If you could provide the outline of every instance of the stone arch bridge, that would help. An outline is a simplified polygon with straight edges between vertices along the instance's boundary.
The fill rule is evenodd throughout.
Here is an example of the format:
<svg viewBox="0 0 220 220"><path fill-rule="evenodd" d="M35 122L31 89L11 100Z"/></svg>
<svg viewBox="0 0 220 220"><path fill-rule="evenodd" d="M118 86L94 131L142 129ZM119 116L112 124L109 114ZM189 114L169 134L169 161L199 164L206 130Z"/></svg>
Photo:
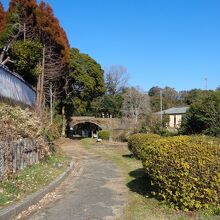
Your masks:
<svg viewBox="0 0 220 220"><path fill-rule="evenodd" d="M107 130L112 131L113 135L117 133L117 134L121 133L125 131L130 131L135 128L134 127L134 120L115 118L98 118L94 117L78 116L79 117L75 116L71 118L70 127L74 132L76 134L83 136L92 136L93 133L95 133L100 130Z"/></svg>

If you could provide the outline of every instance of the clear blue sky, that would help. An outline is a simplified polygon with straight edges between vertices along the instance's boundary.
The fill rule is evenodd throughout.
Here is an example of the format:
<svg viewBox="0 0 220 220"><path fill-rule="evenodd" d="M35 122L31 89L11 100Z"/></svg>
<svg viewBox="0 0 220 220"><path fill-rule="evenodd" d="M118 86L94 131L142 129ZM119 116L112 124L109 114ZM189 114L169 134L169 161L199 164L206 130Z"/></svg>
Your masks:
<svg viewBox="0 0 220 220"><path fill-rule="evenodd" d="M104 69L113 64L123 64L128 70L130 75L129 84L135 86L137 85L146 90L156 85L161 86L170 86L180 90L196 88L204 89L205 85L204 77L208 77L208 89L215 89L220 83L220 0L61 0L47 0L53 8L55 13L68 36L71 46L79 48L82 52L87 53L98 61ZM3 4L7 7L9 0L2 0Z"/></svg>

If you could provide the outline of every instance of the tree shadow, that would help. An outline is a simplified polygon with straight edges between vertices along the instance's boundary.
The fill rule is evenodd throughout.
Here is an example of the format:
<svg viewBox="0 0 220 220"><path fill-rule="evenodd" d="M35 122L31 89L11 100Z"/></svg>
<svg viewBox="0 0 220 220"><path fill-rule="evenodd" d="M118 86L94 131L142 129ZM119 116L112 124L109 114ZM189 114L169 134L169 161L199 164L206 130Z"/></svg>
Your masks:
<svg viewBox="0 0 220 220"><path fill-rule="evenodd" d="M122 157L127 158L135 158L133 154L131 153L132 154L128 154L122 155Z"/></svg>
<svg viewBox="0 0 220 220"><path fill-rule="evenodd" d="M127 187L131 190L129 191L135 192L141 195L145 196L152 197L151 192L152 192L152 188L150 179L145 173L143 168L140 168L130 172L129 174L130 176L136 178L127 183Z"/></svg>

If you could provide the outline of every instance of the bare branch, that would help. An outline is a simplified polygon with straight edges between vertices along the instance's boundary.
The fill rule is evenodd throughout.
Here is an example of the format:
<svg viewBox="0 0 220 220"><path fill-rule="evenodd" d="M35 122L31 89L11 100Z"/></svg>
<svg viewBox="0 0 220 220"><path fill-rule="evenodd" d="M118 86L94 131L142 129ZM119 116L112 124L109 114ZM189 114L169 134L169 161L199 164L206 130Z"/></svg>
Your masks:
<svg viewBox="0 0 220 220"><path fill-rule="evenodd" d="M125 87L128 81L129 76L126 68L120 65L114 65L105 71L105 78L107 90L108 93L111 94L115 95L116 94L122 92L122 91Z"/></svg>
<svg viewBox="0 0 220 220"><path fill-rule="evenodd" d="M144 93L138 88L131 87L133 88L128 88L126 92L123 96L124 100L123 103L122 112L125 117L130 118L134 118L137 124L138 119L142 116L150 112L150 103L149 96L145 93Z"/></svg>

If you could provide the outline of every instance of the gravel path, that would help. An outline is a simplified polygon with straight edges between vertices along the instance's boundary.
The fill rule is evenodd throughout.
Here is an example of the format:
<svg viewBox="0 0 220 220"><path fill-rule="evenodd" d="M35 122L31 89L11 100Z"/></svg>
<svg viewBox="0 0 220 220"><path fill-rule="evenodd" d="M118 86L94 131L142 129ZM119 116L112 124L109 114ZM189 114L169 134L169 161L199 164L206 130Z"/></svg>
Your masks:
<svg viewBox="0 0 220 220"><path fill-rule="evenodd" d="M126 189L122 175L115 165L97 155L88 152L80 147L80 143L77 141L67 141L61 146L72 158L80 160L80 167L76 173L72 173L61 185L55 192L55 199L48 204L37 211L33 216L29 217L30 220L40 220L44 219L51 220L93 220L104 219L109 220L119 216L126 202Z"/></svg>

